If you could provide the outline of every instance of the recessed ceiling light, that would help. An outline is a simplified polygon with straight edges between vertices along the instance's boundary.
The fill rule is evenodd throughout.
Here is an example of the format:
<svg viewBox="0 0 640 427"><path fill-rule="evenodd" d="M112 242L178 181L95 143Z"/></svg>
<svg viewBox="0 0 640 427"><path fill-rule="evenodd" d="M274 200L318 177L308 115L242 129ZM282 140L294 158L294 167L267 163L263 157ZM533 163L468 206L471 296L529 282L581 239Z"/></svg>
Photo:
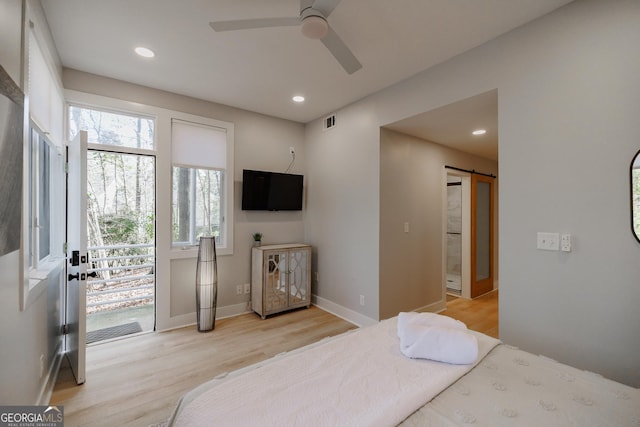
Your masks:
<svg viewBox="0 0 640 427"><path fill-rule="evenodd" d="M477 129L472 132L472 134L477 136L478 135L482 135L486 133L487 131L484 129Z"/></svg>
<svg viewBox="0 0 640 427"><path fill-rule="evenodd" d="M155 54L152 50L145 47L137 47L133 50L139 55L146 58L152 58L156 55Z"/></svg>
<svg viewBox="0 0 640 427"><path fill-rule="evenodd" d="M295 96L293 96L292 99L294 102L299 103L304 102L305 98L303 96L297 95Z"/></svg>

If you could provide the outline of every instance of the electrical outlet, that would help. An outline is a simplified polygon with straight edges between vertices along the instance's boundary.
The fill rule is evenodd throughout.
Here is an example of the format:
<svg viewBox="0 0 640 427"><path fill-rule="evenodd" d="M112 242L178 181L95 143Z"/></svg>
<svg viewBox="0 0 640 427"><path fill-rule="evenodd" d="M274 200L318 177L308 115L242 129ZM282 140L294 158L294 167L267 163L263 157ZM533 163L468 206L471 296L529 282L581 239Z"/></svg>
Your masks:
<svg viewBox="0 0 640 427"><path fill-rule="evenodd" d="M243 285L237 285L236 288L236 294L238 295L242 295L243 293Z"/></svg>
<svg viewBox="0 0 640 427"><path fill-rule="evenodd" d="M245 283L244 286L244 292L245 294L249 294L251 289L251 287L250 283Z"/></svg>
<svg viewBox="0 0 640 427"><path fill-rule="evenodd" d="M294 156L292 155L295 155L295 150L293 146L291 146L289 147L290 155Z"/></svg>
<svg viewBox="0 0 640 427"><path fill-rule="evenodd" d="M571 252L572 244L572 239L571 234L562 234L561 237L560 247L563 252Z"/></svg>
<svg viewBox="0 0 640 427"><path fill-rule="evenodd" d="M360 295L360 305L363 306L365 305L365 299L364 295Z"/></svg>

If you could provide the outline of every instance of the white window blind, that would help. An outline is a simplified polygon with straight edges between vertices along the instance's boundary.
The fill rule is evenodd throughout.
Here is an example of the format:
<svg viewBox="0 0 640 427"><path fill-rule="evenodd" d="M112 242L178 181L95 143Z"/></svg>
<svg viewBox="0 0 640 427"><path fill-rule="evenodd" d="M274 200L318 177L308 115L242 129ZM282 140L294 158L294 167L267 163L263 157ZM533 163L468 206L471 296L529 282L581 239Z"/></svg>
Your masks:
<svg viewBox="0 0 640 427"><path fill-rule="evenodd" d="M173 119L172 122L172 160L174 165L190 167L222 170L226 169L227 147L227 134L226 129Z"/></svg>
<svg viewBox="0 0 640 427"><path fill-rule="evenodd" d="M52 91L50 77L46 62L33 33L30 33L29 50L29 107L31 116L39 125L45 129L50 129L51 122L50 113L50 107L52 103L51 96Z"/></svg>

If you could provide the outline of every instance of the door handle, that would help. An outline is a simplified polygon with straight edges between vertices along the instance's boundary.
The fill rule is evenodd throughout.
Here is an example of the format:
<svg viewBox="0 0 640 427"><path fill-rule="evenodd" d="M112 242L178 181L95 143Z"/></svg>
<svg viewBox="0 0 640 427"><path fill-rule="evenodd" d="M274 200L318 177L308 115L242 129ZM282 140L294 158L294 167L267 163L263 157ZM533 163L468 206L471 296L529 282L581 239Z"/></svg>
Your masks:
<svg viewBox="0 0 640 427"><path fill-rule="evenodd" d="M77 273L75 274L68 274L68 281L71 281L75 279L80 280L86 280L86 276L85 273L79 274L81 273Z"/></svg>

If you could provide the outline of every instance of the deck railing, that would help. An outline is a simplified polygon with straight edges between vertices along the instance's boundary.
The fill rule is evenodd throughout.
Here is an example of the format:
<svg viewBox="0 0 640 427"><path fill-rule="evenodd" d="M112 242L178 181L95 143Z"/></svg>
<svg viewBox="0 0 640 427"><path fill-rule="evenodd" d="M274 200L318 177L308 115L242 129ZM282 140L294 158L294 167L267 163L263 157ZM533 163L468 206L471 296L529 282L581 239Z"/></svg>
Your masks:
<svg viewBox="0 0 640 427"><path fill-rule="evenodd" d="M125 244L121 245L115 245L88 247L89 263L88 274L95 273L97 277L89 277L87 284L87 314L91 313L139 306L153 303L155 291L155 251L154 244Z"/></svg>

